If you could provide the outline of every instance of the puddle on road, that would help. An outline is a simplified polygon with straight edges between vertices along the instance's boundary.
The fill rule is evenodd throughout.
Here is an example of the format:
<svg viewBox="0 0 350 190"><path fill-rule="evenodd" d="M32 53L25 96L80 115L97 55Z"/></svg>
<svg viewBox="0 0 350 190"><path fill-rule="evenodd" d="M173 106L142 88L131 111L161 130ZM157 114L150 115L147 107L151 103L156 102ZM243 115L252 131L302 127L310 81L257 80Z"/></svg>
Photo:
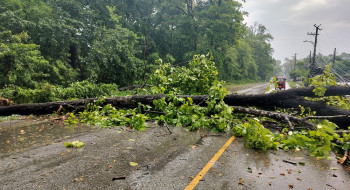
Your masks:
<svg viewBox="0 0 350 190"><path fill-rule="evenodd" d="M82 125L65 125L62 120L50 120L47 119L43 120L17 120L2 122L0 124L0 158L21 151L23 151L31 147L40 146L61 142L62 140L75 135L90 131L96 130L100 129L98 127Z"/></svg>

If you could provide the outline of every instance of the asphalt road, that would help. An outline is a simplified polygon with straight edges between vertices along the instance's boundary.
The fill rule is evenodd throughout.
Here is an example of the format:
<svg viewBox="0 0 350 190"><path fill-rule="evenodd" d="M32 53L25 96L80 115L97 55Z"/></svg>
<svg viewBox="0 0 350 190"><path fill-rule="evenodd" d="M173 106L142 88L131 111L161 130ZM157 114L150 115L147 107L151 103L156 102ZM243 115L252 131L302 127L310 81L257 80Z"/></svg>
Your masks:
<svg viewBox="0 0 350 190"><path fill-rule="evenodd" d="M13 149L11 154L4 153L0 161L0 189L119 189L184 189L226 142L232 134L216 134L208 131L196 132L188 132L183 128L171 127L172 134L164 127L152 124L146 131L135 131L122 127L106 129L94 129L70 133L70 137L52 139L51 143L38 146L33 145L22 150L17 147ZM199 182L195 189L288 189L292 186L296 189L348 189L350 185L349 174L341 165L337 164L335 158L328 160L317 160L302 151L297 152L271 151L264 152L246 148L241 139L237 138L223 153ZM63 142L79 140L86 144L83 148L69 149L64 147ZM46 122L36 126L39 131L41 126L52 126L52 122ZM17 135L25 138L28 133L21 135L19 130ZM5 136L8 132L2 129L1 134ZM298 162L305 162L306 166L300 166ZM129 162L135 162L138 166L132 166ZM12 128L16 129L18 125L13 124ZM284 161L296 163L295 165Z"/></svg>

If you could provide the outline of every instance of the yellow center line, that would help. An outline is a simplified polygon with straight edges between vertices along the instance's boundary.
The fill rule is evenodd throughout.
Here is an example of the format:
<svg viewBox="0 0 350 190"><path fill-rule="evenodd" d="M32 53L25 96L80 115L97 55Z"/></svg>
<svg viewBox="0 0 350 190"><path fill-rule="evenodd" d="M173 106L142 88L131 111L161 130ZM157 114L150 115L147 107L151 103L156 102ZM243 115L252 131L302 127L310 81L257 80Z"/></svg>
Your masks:
<svg viewBox="0 0 350 190"><path fill-rule="evenodd" d="M214 164L217 160L222 154L229 146L234 140L235 138L233 135L221 148L212 158L204 167L197 175L192 181L185 189L186 190L190 190L194 189L199 182L202 178Z"/></svg>

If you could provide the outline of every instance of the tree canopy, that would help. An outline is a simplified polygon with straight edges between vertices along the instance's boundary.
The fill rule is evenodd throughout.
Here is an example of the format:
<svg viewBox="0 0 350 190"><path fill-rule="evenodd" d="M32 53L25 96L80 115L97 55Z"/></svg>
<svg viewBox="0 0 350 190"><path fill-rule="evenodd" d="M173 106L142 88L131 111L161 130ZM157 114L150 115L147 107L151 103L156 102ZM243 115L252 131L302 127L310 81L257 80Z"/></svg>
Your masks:
<svg viewBox="0 0 350 190"><path fill-rule="evenodd" d="M244 17L247 13L243 11L241 2L232 0L163 0L103 0L99 1L85 0L35 0L29 1L8 0L0 2L0 46L1 50L0 59L1 74L0 88L13 84L22 87L35 88L37 84L46 83L66 86L73 82L87 80L99 83L115 83L122 86L138 83L142 83L145 78L145 73L149 74L152 67L156 66L155 60L161 59L174 65L181 64L186 65L195 54L211 54L218 69L219 78L227 81L244 80L265 80L272 76L276 62L272 57L273 50L269 42L274 38L267 32L266 26L259 24L249 27L244 23Z"/></svg>

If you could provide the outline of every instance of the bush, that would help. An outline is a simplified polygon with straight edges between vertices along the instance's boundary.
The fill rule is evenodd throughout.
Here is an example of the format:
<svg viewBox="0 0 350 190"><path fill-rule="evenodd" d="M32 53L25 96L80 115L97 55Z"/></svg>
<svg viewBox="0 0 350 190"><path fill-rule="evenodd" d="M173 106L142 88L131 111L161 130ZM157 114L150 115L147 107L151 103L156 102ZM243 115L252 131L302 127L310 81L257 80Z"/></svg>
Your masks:
<svg viewBox="0 0 350 190"><path fill-rule="evenodd" d="M81 81L83 82L78 82L70 84L69 87L65 88L59 87L46 83L40 85L39 84L40 88L36 89L23 88L12 85L0 90L0 96L8 98L18 104L25 103L34 103L56 101L63 100L67 100L88 98L92 98L104 96L112 96L118 94L118 86L115 84L97 84L91 83L87 81Z"/></svg>

